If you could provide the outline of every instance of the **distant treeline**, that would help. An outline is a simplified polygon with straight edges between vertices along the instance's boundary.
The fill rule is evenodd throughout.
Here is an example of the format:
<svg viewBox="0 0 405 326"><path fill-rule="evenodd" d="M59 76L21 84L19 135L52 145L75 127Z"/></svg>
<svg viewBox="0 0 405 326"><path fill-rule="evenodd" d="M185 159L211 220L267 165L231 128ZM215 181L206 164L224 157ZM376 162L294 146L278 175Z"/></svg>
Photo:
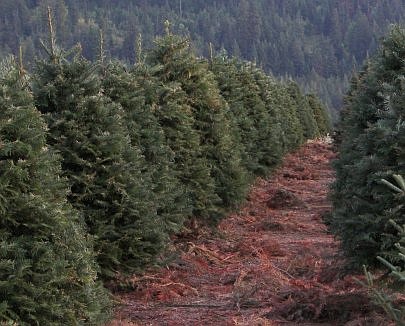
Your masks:
<svg viewBox="0 0 405 326"><path fill-rule="evenodd" d="M121 0L117 1L103 0L1 0L0 5L0 54L17 53L19 45L23 45L27 60L33 58L40 50L39 38L47 38L46 19L46 7L54 8L59 44L69 48L79 41L83 46L83 56L93 61L98 55L99 29L104 31L106 55L133 63L137 55L135 41L138 34L142 34L146 48L152 47L153 36L163 32L163 21L171 20L175 32L182 35L190 35L199 55L209 56L209 43L213 44L216 53L224 49L228 54L255 62L267 72L279 77L292 76L306 91L316 92L330 108L339 109L352 72L360 66L365 58L376 50L379 38L383 36L391 23L404 22L405 12L405 0L254 0L136 0Z"/></svg>
<svg viewBox="0 0 405 326"><path fill-rule="evenodd" d="M331 128L326 110L315 96L302 94L294 81L281 83L250 62L227 58L226 54L207 59L197 58L188 39L172 34L167 22L165 36L157 38L152 49L145 54L139 39L136 64L130 65L105 59L102 41L97 61L88 61L83 57L79 45L66 52L57 46L53 32L44 48L48 58L35 62L30 73L26 72L21 60L9 56L0 67L0 322L13 321L23 325L56 325L99 324L108 319L111 305L107 292L100 282L133 274L153 265L164 252L171 236L182 229L184 222L194 218L201 223L216 225L227 212L237 208L244 200L249 186L255 177L269 174L279 163L285 154L295 149L308 139L325 135Z"/></svg>

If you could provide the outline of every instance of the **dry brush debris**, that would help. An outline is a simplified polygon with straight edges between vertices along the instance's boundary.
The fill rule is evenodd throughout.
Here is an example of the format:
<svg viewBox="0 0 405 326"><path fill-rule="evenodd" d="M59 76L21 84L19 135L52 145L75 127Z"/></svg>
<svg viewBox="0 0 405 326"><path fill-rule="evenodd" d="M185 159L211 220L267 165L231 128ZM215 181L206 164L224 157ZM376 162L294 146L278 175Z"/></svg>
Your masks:
<svg viewBox="0 0 405 326"><path fill-rule="evenodd" d="M142 276L134 276L129 282L132 290L126 293L116 293L122 305L116 311L117 318L111 325L118 325L121 320L123 325L305 325L388 325L355 279L356 275L345 275L338 242L328 233L321 216L331 209L327 198L328 188L334 177L330 162L334 157L331 145L326 142L309 142L298 151L287 156L282 166L268 179L259 179L253 187L246 203L240 210L223 220L217 232L203 228L195 238L176 238L174 251L179 255L164 268Z"/></svg>

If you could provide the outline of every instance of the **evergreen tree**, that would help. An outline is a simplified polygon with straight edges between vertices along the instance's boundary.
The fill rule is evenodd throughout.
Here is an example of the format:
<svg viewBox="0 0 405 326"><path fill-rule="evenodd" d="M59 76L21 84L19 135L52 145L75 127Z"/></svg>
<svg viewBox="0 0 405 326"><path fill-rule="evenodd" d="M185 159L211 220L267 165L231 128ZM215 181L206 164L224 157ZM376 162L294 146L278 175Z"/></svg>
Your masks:
<svg viewBox="0 0 405 326"><path fill-rule="evenodd" d="M127 125L132 145L140 149L146 161L145 171L151 178L151 190L153 194L153 200L156 204L159 220L163 223L167 234L179 231L184 221L191 213L185 197L185 192L178 176L175 171L174 160L174 154L166 143L164 133L154 112L157 106L159 85L157 79L151 75L150 67L142 63L136 65L128 71L120 62L114 62L109 65L103 83L105 93L114 101L121 104L124 110L124 119Z"/></svg>
<svg viewBox="0 0 405 326"><path fill-rule="evenodd" d="M243 106L248 118L251 122L253 127L253 131L248 131L251 137L246 138L246 146L250 160L248 168L254 175L265 175L267 171L268 160L271 155L272 148L271 139L269 139L269 128L271 128L271 124L270 117L266 108L266 104L261 96L259 85L256 82L254 73L255 71L255 67L253 63L247 62L241 62L239 68L239 72L238 76L242 85L242 96Z"/></svg>
<svg viewBox="0 0 405 326"><path fill-rule="evenodd" d="M153 70L153 75L159 82L158 99L155 114L164 132L166 143L174 154L175 169L178 176L184 186L192 214L199 217L208 218L217 214L215 207L221 203L220 198L214 194L215 184L210 172L209 164L200 145L201 141L199 133L195 128L196 123L193 111L187 96L180 83L172 76L177 70L172 68L179 60L177 51L182 49L186 43L185 41L179 42L177 36L169 35L159 39L152 53L148 56L148 60Z"/></svg>
<svg viewBox="0 0 405 326"><path fill-rule="evenodd" d="M278 87L276 80L265 74L263 70L256 68L254 71L255 80L259 88L259 94L265 105L268 116L267 119L262 122L264 124L262 130L265 128L267 132L261 135L264 139L263 146L268 149L264 156L263 164L269 169L272 169L281 162L284 152L284 131L282 126L283 122L282 109L282 103L278 103L275 92Z"/></svg>
<svg viewBox="0 0 405 326"><path fill-rule="evenodd" d="M172 115L177 114L180 119L185 119L189 122L187 133L193 134L192 143L188 144L187 153L182 154L171 145L175 153L182 155L177 157L181 162L190 154L196 157L187 163L192 174L187 174L182 177L191 194L194 211L198 216L207 217L212 221L217 221L224 213L224 207L234 206L244 196L245 188L244 172L240 164L240 155L238 147L233 143L231 126L227 116L227 104L220 95L212 74L208 71L207 64L196 58L190 47L189 41L170 33L167 25L167 36L157 39L155 48L149 57L150 63L156 67L155 76L160 79L164 88L169 88L176 91L177 95L174 104L171 98L167 98L160 102L161 106L170 106L176 111L172 112L161 107L156 111L158 115L167 114L171 115L166 117L160 116L160 120L165 130L167 136L173 135L173 131L179 128L179 124L186 126L181 120L173 121ZM174 137L168 143L180 141ZM163 95L170 95L165 91ZM187 136L183 133L181 137Z"/></svg>
<svg viewBox="0 0 405 326"><path fill-rule="evenodd" d="M317 97L313 94L310 94L306 95L306 100L309 106L312 110L320 136L324 136L331 132L331 123L330 118L328 114L327 108L324 106L322 104Z"/></svg>
<svg viewBox="0 0 405 326"><path fill-rule="evenodd" d="M182 88L186 93L188 98L188 102L192 108L195 121L194 127L198 132L200 136L200 146L210 165L211 169L211 176L213 177L215 185L215 193L221 198L223 208L229 208L237 206L245 196L247 190L246 171L242 166L241 161L240 144L233 139L234 132L229 110L229 106L221 95L214 75L208 68L208 64L203 60L197 59L189 46L182 54L183 60L182 65L173 68L177 70L188 72L190 76L180 75L178 78Z"/></svg>
<svg viewBox="0 0 405 326"><path fill-rule="evenodd" d="M395 249L394 254L395 258L395 262L388 261L382 257L378 257L376 258L388 268L391 276L391 281L387 284L386 279L378 288L374 283L373 275L364 267L367 283L368 284L364 284L372 295L376 303L382 307L390 318L395 321L397 325L401 326L405 325L405 306L402 302L398 305L394 303L391 296L386 294L386 290L390 287L392 291L393 286L400 285L399 288L403 292L404 287L401 285L405 280L405 250L404 246L405 242L405 226L401 226L397 224L392 220L388 222L397 230L399 237L399 241L395 245ZM405 191L405 181L401 175L392 175L396 182L395 184L383 179L381 181L392 190L395 192L395 196L399 199L399 206L393 207L391 211L404 213L404 206L403 206ZM384 287L381 289L381 285Z"/></svg>
<svg viewBox="0 0 405 326"><path fill-rule="evenodd" d="M222 201L222 205L226 208L235 208L245 197L247 190L247 171L242 165L240 144L235 140L234 135L235 131L228 105L221 95L213 73L209 71L206 62L199 60L192 56L190 64L195 67L194 74L189 78L184 80L183 86L192 103L197 124L195 126L201 136L202 141L200 145L203 149L211 167L211 173L215 182L215 191Z"/></svg>
<svg viewBox="0 0 405 326"><path fill-rule="evenodd" d="M288 86L282 83L274 94L274 98L277 103L282 107L282 113L281 118L285 144L284 147L286 152L291 151L299 147L304 142L303 129L298 112L296 101L292 97L289 90Z"/></svg>
<svg viewBox="0 0 405 326"><path fill-rule="evenodd" d="M291 97L294 101L297 109L297 113L303 130L303 135L304 139L312 139L319 136L319 132L313 112L311 108L305 98L302 94L298 86L295 82L290 81L287 84L288 91Z"/></svg>
<svg viewBox="0 0 405 326"><path fill-rule="evenodd" d="M342 138L339 158L335 164L337 177L334 187L333 196L334 210L331 227L342 240L343 247L348 255L353 258L356 264L373 263L375 255L383 255L390 258L393 245L399 240L394 228L387 223L390 218L399 225L403 225L405 221L402 213L387 214L390 208L397 206L393 197L386 193L384 186L380 182L382 177L390 180L392 174L401 173L405 165L404 147L405 143L405 126L402 120L405 101L404 83L405 31L398 27L394 27L383 43L378 55L371 60L353 84L347 100L347 107L341 123Z"/></svg>
<svg viewBox="0 0 405 326"><path fill-rule="evenodd" d="M270 135L271 125L271 119L262 95L261 90L256 80L256 68L252 63L246 62L240 62L236 60L231 60L219 56L215 60L211 68L214 72L218 81L221 92L225 99L229 104L233 122L236 127L239 134L238 140L242 145L241 151L242 155L242 161L248 172L252 175L265 175L273 159L272 147L276 143L272 143L272 139Z"/></svg>
<svg viewBox="0 0 405 326"><path fill-rule="evenodd" d="M63 174L68 178L71 189L69 199L75 208L83 213L89 231L95 238L95 245L103 278L114 277L117 272L130 273L152 262L158 253L162 250L164 237L163 227L159 224L156 214L156 206L151 197L151 188L149 176L143 173L146 166L139 150L131 144L123 118L124 114L121 107L102 94L101 90L100 79L96 73L97 66L91 64L78 55L69 61L67 52L51 47L49 59L37 63L33 88L37 107L45 115L49 130L48 142L56 150L61 153Z"/></svg>
<svg viewBox="0 0 405 326"><path fill-rule="evenodd" d="M59 158L46 144L46 126L39 112L35 109L32 96L28 90L27 83L18 68L10 62L3 62L0 71L0 258L0 323L13 321L20 325L74 325L83 324L94 325L103 323L109 315L109 299L101 284L96 282L97 272L91 243L85 233L78 214L67 201L67 188L64 180L59 177L61 172Z"/></svg>
<svg viewBox="0 0 405 326"><path fill-rule="evenodd" d="M221 94L228 104L229 108L230 120L233 125L234 134L233 137L236 143L240 144L240 148L242 163L250 174L251 179L252 177L252 168L248 167L254 164L249 163L255 158L251 158L249 149L250 147L250 140L256 132L252 121L248 116L248 112L245 108L243 101L244 94L239 76L238 60L234 59L230 59L225 55L219 55L211 62L210 67L211 71L213 72L219 87Z"/></svg>

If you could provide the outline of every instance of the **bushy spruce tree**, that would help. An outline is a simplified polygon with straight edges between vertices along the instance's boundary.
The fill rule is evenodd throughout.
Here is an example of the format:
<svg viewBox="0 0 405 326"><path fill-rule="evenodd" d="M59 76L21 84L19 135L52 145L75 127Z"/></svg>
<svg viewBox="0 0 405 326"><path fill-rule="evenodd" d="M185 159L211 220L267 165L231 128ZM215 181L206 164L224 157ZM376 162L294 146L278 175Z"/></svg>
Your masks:
<svg viewBox="0 0 405 326"><path fill-rule="evenodd" d="M291 96L287 85L283 83L275 90L273 98L280 107L281 105L281 120L283 133L284 145L285 151L288 152L294 150L304 143L303 129L298 112L298 108L295 100Z"/></svg>
<svg viewBox="0 0 405 326"><path fill-rule="evenodd" d="M253 120L248 118L248 112L245 108L243 100L244 93L242 88L243 86L239 77L239 67L238 60L234 59L230 59L225 55L220 55L212 59L210 66L211 72L213 72L219 87L221 94L227 102L229 106L230 121L233 124L234 136L235 141L240 144L240 148L242 163L250 174L250 178L253 179L253 159L250 140L255 138L256 132Z"/></svg>
<svg viewBox="0 0 405 326"><path fill-rule="evenodd" d="M183 66L176 68L188 71L191 75L178 79L186 93L195 118L195 123L194 127L200 135L200 146L210 165L211 169L211 175L214 179L215 187L215 192L220 198L222 202L222 207L226 209L233 208L240 203L246 194L247 188L247 173L241 162L240 144L234 139L234 126L232 123L228 105L220 93L217 83L213 74L208 68L208 64L205 60L197 59L190 46L183 54L184 60Z"/></svg>
<svg viewBox="0 0 405 326"><path fill-rule="evenodd" d="M145 173L145 163L139 149L132 145L123 117L124 113L121 107L102 94L100 79L96 72L97 66L88 62L77 54L70 60L67 52L55 48L50 50L50 59L37 62L33 87L37 107L45 115L49 130L48 142L56 150L61 153L63 174L68 178L71 189L69 199L75 208L82 212L89 231L95 237L95 246L98 255L97 260L101 267L103 278L114 277L117 272L130 273L152 262L156 256L162 249L164 241L164 228L157 219L156 206L151 197L151 188L149 175Z"/></svg>
<svg viewBox="0 0 405 326"><path fill-rule="evenodd" d="M395 261L389 261L381 256L376 258L388 268L391 276L391 281L388 283L385 281L377 286L371 273L364 267L367 282L366 286L372 295L376 303L380 305L391 319L396 322L397 325L401 326L405 325L405 306L402 302L398 305L394 303L391 296L387 295L388 286L391 287L390 293L395 286L395 291L404 290L403 282L405 281L405 225L401 226L396 223L392 219L388 222L397 230L399 238L399 242L395 244L396 250L394 251ZM396 212L401 211L401 214L404 214L405 185L405 181L401 175L392 175L396 182L392 183L384 179L381 180L395 195L399 201L399 205L393 208L388 213Z"/></svg>
<svg viewBox="0 0 405 326"><path fill-rule="evenodd" d="M271 127L271 122L269 114L266 107L266 104L261 95L259 86L256 81L254 73L256 68L253 63L247 62L240 62L238 77L240 79L241 85L243 108L246 112L245 114L254 128L250 131L247 131L250 137L245 140L249 159L248 168L254 175L266 175L268 168L269 160L272 155L272 146L271 139L269 136L269 131Z"/></svg>
<svg viewBox="0 0 405 326"><path fill-rule="evenodd" d="M364 71L354 74L351 79L349 88L344 99L344 107L340 111L339 120L335 123L333 137L334 143L337 148L342 145L343 138L343 134L350 131L346 127L348 124L348 119L350 119L350 111L351 113L350 105L351 101L356 97L357 90L360 85L360 80L365 73L365 69ZM363 66L367 67L367 61Z"/></svg>
<svg viewBox="0 0 405 326"><path fill-rule="evenodd" d="M376 56L366 65L364 70L352 84L340 128L342 135L339 158L335 164L337 176L333 191L334 210L331 226L342 241L342 245L345 251L357 265L365 263L374 263L377 255L389 257L394 244L398 241L398 237L393 227L387 223L391 217L398 225L403 225L405 221L403 214L397 213L392 216L387 213L391 207L395 207L395 199L387 193L384 186L380 182L382 177L390 181L393 173L402 173L405 166L404 150L405 146L405 125L403 121L405 102L405 85L403 81L405 73L405 30L395 26L384 40L381 48Z"/></svg>
<svg viewBox="0 0 405 326"><path fill-rule="evenodd" d="M221 203L220 198L214 193L215 186L214 181L210 173L210 166L200 146L201 141L199 133L194 127L196 123L195 118L186 93L182 88L180 83L175 80L165 70L170 70L170 66L177 61L177 56L173 57L177 50L182 48L184 44L177 44L177 39L171 40L174 36L168 36L165 38L158 39L156 46L151 54L148 58L149 63L154 71L153 76L159 80L160 89L158 91L158 98L155 113L158 120L163 129L166 143L174 154L175 168L180 180L184 186L192 214L198 216L207 218L212 215L216 215L216 211L215 207Z"/></svg>
<svg viewBox="0 0 405 326"><path fill-rule="evenodd" d="M287 84L287 88L291 98L294 100L297 110L297 114L299 118L302 127L304 139L311 139L315 138L319 136L319 132L312 108L309 105L304 96L301 92L296 82L290 81Z"/></svg>
<svg viewBox="0 0 405 326"><path fill-rule="evenodd" d="M190 196L194 214L214 222L224 215L224 208L235 205L244 195L246 187L245 174L240 162L240 155L238 147L231 135L231 126L227 116L227 105L220 95L212 74L208 71L207 64L195 57L188 40L170 33L167 26L166 36L157 39L155 47L147 58L155 72L154 75L160 80L162 87L156 113L163 128L169 145L175 154L176 165L180 170L180 177L185 185Z"/></svg>
<svg viewBox="0 0 405 326"><path fill-rule="evenodd" d="M163 129L159 122L155 112L157 105L159 93L159 80L153 76L149 67L141 62L128 69L121 63L113 62L107 67L103 82L104 92L114 101L121 104L124 110L124 120L127 125L132 145L138 147L145 159L145 172L151 177L151 194L156 205L159 220L164 227L167 234L179 231L186 217L191 215L190 206L187 202L183 185L180 181L174 163L174 153L166 143Z"/></svg>
<svg viewBox="0 0 405 326"><path fill-rule="evenodd" d="M214 61L211 68L215 75L223 96L229 105L233 120L233 124L237 127L239 135L238 139L242 144L242 162L249 173L253 176L266 174L269 165L272 157L272 146L269 131L271 127L270 117L266 109L266 105L261 96L259 85L257 83L255 77L256 68L253 63L247 62L241 62L237 60L219 56Z"/></svg>
<svg viewBox="0 0 405 326"><path fill-rule="evenodd" d="M331 121L328 112L327 108L324 106L314 94L308 94L305 96L307 102L309 106L312 110L320 136L324 136L331 132Z"/></svg>
<svg viewBox="0 0 405 326"><path fill-rule="evenodd" d="M74 325L85 324L92 325L101 324L109 316L109 299L101 284L96 282L97 270L91 243L86 236L78 214L67 201L67 187L64 180L60 178L60 165L59 158L46 144L46 126L40 114L35 108L33 98L18 68L11 62L4 62L0 69L0 268L0 323L13 321L20 325Z"/></svg>
<svg viewBox="0 0 405 326"><path fill-rule="evenodd" d="M276 94L278 86L276 81L270 76L266 75L262 69L257 68L253 71L257 86L259 87L259 94L265 105L266 111L268 116L267 121L263 121L266 125L267 133L261 136L267 138L263 145L268 147L268 151L265 153L263 162L269 171L274 168L281 162L284 152L284 144L285 140L283 126L283 122L282 109L283 103L278 102Z"/></svg>

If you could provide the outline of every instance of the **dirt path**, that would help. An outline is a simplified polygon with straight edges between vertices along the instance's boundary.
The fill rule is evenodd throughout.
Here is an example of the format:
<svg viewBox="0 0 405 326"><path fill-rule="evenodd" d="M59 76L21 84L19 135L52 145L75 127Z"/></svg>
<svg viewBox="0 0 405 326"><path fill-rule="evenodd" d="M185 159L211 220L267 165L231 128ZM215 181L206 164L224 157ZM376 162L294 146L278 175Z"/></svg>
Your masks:
<svg viewBox="0 0 405 326"><path fill-rule="evenodd" d="M328 232L320 217L331 209L327 197L328 188L334 177L329 162L334 156L329 145L317 141L306 145L297 152L287 156L284 163L269 180L259 180L250 193L248 202L241 210L225 219L215 234L204 232L195 239L176 244L177 256L165 269L132 279L133 291L119 295L123 304L117 313L117 318L112 325L351 325L388 325L374 315L372 306L362 288L357 285L353 276L343 276L342 264L338 254L338 244Z"/></svg>

